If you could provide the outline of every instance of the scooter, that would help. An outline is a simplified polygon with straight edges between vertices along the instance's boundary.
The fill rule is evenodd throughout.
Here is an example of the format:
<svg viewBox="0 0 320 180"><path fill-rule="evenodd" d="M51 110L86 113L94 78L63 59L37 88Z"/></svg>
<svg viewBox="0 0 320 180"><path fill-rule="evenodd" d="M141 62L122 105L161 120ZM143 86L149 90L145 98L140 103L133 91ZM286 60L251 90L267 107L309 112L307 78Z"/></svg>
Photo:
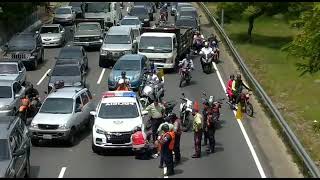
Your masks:
<svg viewBox="0 0 320 180"><path fill-rule="evenodd" d="M182 130L185 132L189 131L192 125L192 123L190 119L190 115L192 112L193 106L193 102L187 98L186 98L184 93L182 93L182 98L179 99L181 99L180 110L180 117L182 125Z"/></svg>
<svg viewBox="0 0 320 180"><path fill-rule="evenodd" d="M179 87L182 87L182 84L185 80L187 86L188 84L189 86L191 79L190 73L191 69L192 68L185 68L181 67L179 70L180 78Z"/></svg>
<svg viewBox="0 0 320 180"><path fill-rule="evenodd" d="M201 56L202 54L201 58L200 58L203 71L204 72L208 74L212 72L213 68L212 60L213 56L213 53L206 53L202 51L200 51Z"/></svg>
<svg viewBox="0 0 320 180"><path fill-rule="evenodd" d="M146 83L143 88L140 96L141 98L139 99L143 108L144 108L151 104L157 97L160 101L161 103L163 96L164 98L164 89L160 84L156 84L153 82L146 82Z"/></svg>

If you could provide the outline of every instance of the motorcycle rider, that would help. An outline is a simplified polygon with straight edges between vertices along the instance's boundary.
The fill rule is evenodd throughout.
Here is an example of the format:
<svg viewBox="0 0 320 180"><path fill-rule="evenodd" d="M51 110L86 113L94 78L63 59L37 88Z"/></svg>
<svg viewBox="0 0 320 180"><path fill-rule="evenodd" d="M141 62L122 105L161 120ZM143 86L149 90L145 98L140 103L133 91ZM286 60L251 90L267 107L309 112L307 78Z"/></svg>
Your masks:
<svg viewBox="0 0 320 180"><path fill-rule="evenodd" d="M162 20L167 21L168 19L168 14L167 3L165 3L160 9L160 20ZM162 17L164 14L165 19L162 19Z"/></svg>
<svg viewBox="0 0 320 180"><path fill-rule="evenodd" d="M118 88L123 89L127 89L123 86L126 86L128 90L129 88L130 90L130 82L128 78L126 77L126 73L127 72L123 71L121 73L121 79L119 79L117 86L117 90Z"/></svg>
<svg viewBox="0 0 320 180"><path fill-rule="evenodd" d="M201 55L204 54L202 55L208 54L212 54L213 55L214 53L213 49L210 47L208 42L206 42L205 41L204 46L201 50L200 53ZM203 61L201 61L202 69L203 67Z"/></svg>
<svg viewBox="0 0 320 180"><path fill-rule="evenodd" d="M214 47L213 48L213 51L217 53L218 59L219 59L220 54L219 45L218 47L219 40L218 40L216 35L215 34L211 34L213 35L209 38L208 39L210 46Z"/></svg>
<svg viewBox="0 0 320 180"><path fill-rule="evenodd" d="M188 55L187 53L186 57L187 58L185 58L179 63L179 67L181 67L183 69L187 69L189 73L190 78L192 77L191 74L191 70L195 69L194 68L193 60L192 59L189 53Z"/></svg>
<svg viewBox="0 0 320 180"><path fill-rule="evenodd" d="M195 53L197 53L199 49L200 50L202 47L200 47L204 44L203 43L205 40L204 36L202 34L201 35L199 31L196 31L194 36L193 37L193 46L195 50Z"/></svg>
<svg viewBox="0 0 320 180"><path fill-rule="evenodd" d="M116 91L129 91L130 90L128 86L124 81L123 79L120 79L118 83L118 87L117 87Z"/></svg>
<svg viewBox="0 0 320 180"><path fill-rule="evenodd" d="M236 106L240 101L240 96L241 98L243 88L247 89L247 90L251 91L251 89L242 81L241 76L239 73L236 77L236 80L233 81L232 86L232 90L236 101L235 102Z"/></svg>

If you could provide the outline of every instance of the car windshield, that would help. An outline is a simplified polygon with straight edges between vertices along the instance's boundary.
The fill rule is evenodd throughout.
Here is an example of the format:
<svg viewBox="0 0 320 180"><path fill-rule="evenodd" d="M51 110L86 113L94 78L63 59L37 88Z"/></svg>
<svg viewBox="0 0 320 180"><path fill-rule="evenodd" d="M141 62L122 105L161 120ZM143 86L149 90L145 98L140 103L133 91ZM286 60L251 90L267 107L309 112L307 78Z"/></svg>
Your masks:
<svg viewBox="0 0 320 180"><path fill-rule="evenodd" d="M77 28L78 31L95 31L100 29L98 24L79 24Z"/></svg>
<svg viewBox="0 0 320 180"><path fill-rule="evenodd" d="M168 53L172 52L172 39L169 37L152 37L144 36L140 38L139 50L140 52L144 52L157 53L155 52L162 53Z"/></svg>
<svg viewBox="0 0 320 180"><path fill-rule="evenodd" d="M137 19L124 19L121 21L121 25L139 25L142 23Z"/></svg>
<svg viewBox="0 0 320 180"><path fill-rule="evenodd" d="M0 64L0 74L18 74L18 71L17 64Z"/></svg>
<svg viewBox="0 0 320 180"><path fill-rule="evenodd" d="M139 71L140 69L140 61L136 60L121 60L117 62L114 66L114 70L119 70L130 71L128 70L135 71Z"/></svg>
<svg viewBox="0 0 320 180"><path fill-rule="evenodd" d="M72 113L73 109L73 99L69 98L47 98L43 104L41 108L40 113L60 114L68 114Z"/></svg>
<svg viewBox="0 0 320 180"><path fill-rule="evenodd" d="M87 5L85 11L85 12L90 13L97 13L104 12L106 9L108 13L109 11L110 13L110 3L104 2L96 2L92 3L87 3Z"/></svg>
<svg viewBox="0 0 320 180"><path fill-rule="evenodd" d="M105 44L130 44L130 37L126 35L109 35L107 36L106 36L105 40Z"/></svg>
<svg viewBox="0 0 320 180"><path fill-rule="evenodd" d="M142 7L135 7L131 9L131 15L142 16L149 14L148 13L147 9L146 9Z"/></svg>
<svg viewBox="0 0 320 180"><path fill-rule="evenodd" d="M67 8L58 8L55 13L58 14L71 14L71 9Z"/></svg>
<svg viewBox="0 0 320 180"><path fill-rule="evenodd" d="M176 26L179 27L185 26L188 27L197 28L197 22L193 19L178 19L176 22Z"/></svg>
<svg viewBox="0 0 320 180"><path fill-rule="evenodd" d="M82 57L82 53L80 49L72 49L68 48L64 48L62 49L61 49L58 59L78 59Z"/></svg>
<svg viewBox="0 0 320 180"><path fill-rule="evenodd" d="M9 148L8 140L6 139L0 139L0 161L8 160L10 159Z"/></svg>
<svg viewBox="0 0 320 180"><path fill-rule="evenodd" d="M80 76L80 70L78 66L56 66L52 74L52 76Z"/></svg>
<svg viewBox="0 0 320 180"><path fill-rule="evenodd" d="M13 40L9 42L8 47L9 51L14 51L25 50L29 51L34 49L35 48L35 44L34 40L29 39L31 38L26 38L24 39L13 39Z"/></svg>
<svg viewBox="0 0 320 180"><path fill-rule="evenodd" d="M105 103L101 104L101 105L98 116L100 118L107 119L111 119L130 118L137 118L139 115L136 103L132 102L123 103L115 102L111 102L109 103Z"/></svg>
<svg viewBox="0 0 320 180"><path fill-rule="evenodd" d="M10 86L0 86L0 98L11 98L12 96L12 90Z"/></svg>
<svg viewBox="0 0 320 180"><path fill-rule="evenodd" d="M190 4L177 4L177 11L179 11L180 13L181 8L186 7L194 7Z"/></svg>
<svg viewBox="0 0 320 180"><path fill-rule="evenodd" d="M59 27L42 27L40 31L41 34L48 33L59 33Z"/></svg>

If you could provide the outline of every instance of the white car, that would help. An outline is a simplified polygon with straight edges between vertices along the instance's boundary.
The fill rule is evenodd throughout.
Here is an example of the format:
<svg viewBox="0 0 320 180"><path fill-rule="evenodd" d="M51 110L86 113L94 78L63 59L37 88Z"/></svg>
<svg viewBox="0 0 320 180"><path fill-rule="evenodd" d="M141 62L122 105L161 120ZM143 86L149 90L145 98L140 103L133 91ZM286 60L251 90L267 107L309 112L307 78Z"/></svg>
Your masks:
<svg viewBox="0 0 320 180"><path fill-rule="evenodd" d="M43 25L40 29L40 35L42 40L42 44L44 47L51 46L63 46L63 45L66 41L66 39L65 28L59 24L46 24L48 25Z"/></svg>
<svg viewBox="0 0 320 180"><path fill-rule="evenodd" d="M143 114L147 114L147 112L142 112L142 107L135 93L131 91L108 91L103 94L102 98L97 107L95 111L89 113L95 117L92 133L93 133L92 148L93 152L98 153L104 149L111 148L132 148L131 140L130 138L133 133L134 127L140 126L144 132L143 118L142 120Z"/></svg>

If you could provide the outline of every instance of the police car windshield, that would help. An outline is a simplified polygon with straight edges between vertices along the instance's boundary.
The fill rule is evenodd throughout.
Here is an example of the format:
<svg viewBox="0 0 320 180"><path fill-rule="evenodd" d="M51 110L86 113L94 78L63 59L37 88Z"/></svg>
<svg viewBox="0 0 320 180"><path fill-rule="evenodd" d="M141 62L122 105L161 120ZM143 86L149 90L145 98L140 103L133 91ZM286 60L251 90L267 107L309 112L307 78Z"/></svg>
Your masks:
<svg viewBox="0 0 320 180"><path fill-rule="evenodd" d="M73 99L69 98L47 98L42 107L41 108L40 113L60 114L68 114L72 113L73 107Z"/></svg>
<svg viewBox="0 0 320 180"><path fill-rule="evenodd" d="M103 103L100 108L99 112L98 117L105 119L110 119L129 118L137 118L139 115L136 103L132 102L113 102L109 103Z"/></svg>
<svg viewBox="0 0 320 180"><path fill-rule="evenodd" d="M10 159L9 150L8 143L7 139L0 139L0 161L8 160Z"/></svg>

